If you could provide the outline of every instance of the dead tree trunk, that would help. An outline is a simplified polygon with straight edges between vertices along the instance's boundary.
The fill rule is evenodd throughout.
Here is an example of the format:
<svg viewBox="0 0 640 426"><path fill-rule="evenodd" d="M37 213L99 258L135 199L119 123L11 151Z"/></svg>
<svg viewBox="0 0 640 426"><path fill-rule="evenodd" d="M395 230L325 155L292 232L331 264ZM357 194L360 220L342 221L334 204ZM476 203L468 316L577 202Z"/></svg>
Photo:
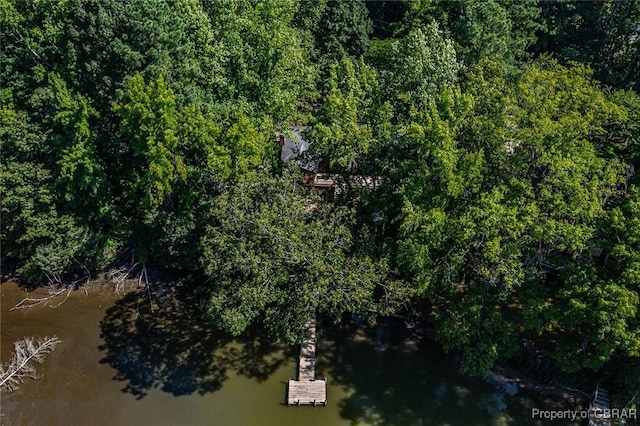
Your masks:
<svg viewBox="0 0 640 426"><path fill-rule="evenodd" d="M48 353L50 353L61 341L55 337L50 338L46 337L35 340L32 338L25 338L14 343L15 349L10 361L6 367L0 364L0 390L11 392L15 390L28 378L37 379L37 374L33 363L41 364Z"/></svg>

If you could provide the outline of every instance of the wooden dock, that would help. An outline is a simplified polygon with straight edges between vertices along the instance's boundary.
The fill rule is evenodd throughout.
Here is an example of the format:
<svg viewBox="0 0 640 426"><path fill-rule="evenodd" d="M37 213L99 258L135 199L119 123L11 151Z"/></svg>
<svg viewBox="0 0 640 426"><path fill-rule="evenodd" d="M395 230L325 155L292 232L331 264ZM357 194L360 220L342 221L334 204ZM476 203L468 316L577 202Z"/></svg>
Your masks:
<svg viewBox="0 0 640 426"><path fill-rule="evenodd" d="M305 325L305 339L301 345L298 367L298 375L297 380L288 380L287 402L288 405L326 405L327 401L326 394L326 380L315 380L315 373L316 347L316 319L308 321Z"/></svg>
<svg viewBox="0 0 640 426"><path fill-rule="evenodd" d="M589 412L589 426L611 426L611 420L608 415L610 406L608 393L605 389L597 387L593 401L590 405Z"/></svg>

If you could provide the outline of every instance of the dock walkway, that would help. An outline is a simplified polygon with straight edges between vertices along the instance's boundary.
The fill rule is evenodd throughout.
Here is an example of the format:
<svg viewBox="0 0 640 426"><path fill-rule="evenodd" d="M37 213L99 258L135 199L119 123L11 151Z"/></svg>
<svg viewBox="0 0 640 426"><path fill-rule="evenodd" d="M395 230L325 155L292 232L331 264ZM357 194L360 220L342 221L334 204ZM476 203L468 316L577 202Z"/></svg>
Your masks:
<svg viewBox="0 0 640 426"><path fill-rule="evenodd" d="M287 405L326 405L327 401L326 394L326 380L315 380L315 373L316 347L316 322L314 318L305 324L305 339L301 345L298 367L298 375L297 380L289 380L288 384L287 401Z"/></svg>
<svg viewBox="0 0 640 426"><path fill-rule="evenodd" d="M589 412L589 426L611 426L611 422L610 418L607 414L610 408L608 392L605 389L597 387L593 401L590 405Z"/></svg>

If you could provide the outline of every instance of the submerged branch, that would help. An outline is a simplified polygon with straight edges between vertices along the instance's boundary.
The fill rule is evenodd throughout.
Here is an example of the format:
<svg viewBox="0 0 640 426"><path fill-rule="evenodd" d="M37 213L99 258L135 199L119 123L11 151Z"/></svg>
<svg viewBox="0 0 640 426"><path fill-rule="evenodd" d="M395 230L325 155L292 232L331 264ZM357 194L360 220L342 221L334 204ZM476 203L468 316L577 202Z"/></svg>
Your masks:
<svg viewBox="0 0 640 426"><path fill-rule="evenodd" d="M10 309L10 311L21 309L30 308L47 302L61 295L66 292L64 299L55 305L49 305L53 308L60 306L67 300L74 289L78 288L79 284L84 281L83 285L90 282L90 275L86 275L55 290L53 285L49 286L49 295L41 298L34 298L26 297Z"/></svg>
<svg viewBox="0 0 640 426"><path fill-rule="evenodd" d="M25 338L14 343L15 350L12 355L11 360L7 366L0 365L0 390L11 392L18 389L19 385L23 383L26 378L36 379L37 375L33 363L41 364L44 360L45 356L53 350L60 341L56 336L51 338L47 337L38 339L34 341L34 338Z"/></svg>
<svg viewBox="0 0 640 426"><path fill-rule="evenodd" d="M65 287L56 291L48 296L40 298L31 298L27 297L22 300L9 310L11 311L28 308L39 305L50 300L55 298L60 295L66 292L70 292L73 286L65 286ZM67 293L67 298L69 294Z"/></svg>

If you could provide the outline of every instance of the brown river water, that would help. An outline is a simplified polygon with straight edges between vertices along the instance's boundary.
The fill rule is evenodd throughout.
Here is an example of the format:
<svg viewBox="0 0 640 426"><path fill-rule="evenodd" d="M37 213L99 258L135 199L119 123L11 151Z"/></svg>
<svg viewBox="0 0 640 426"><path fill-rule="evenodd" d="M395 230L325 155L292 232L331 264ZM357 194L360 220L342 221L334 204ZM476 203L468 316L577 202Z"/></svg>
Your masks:
<svg viewBox="0 0 640 426"><path fill-rule="evenodd" d="M328 379L328 405L324 407L288 407L285 403L286 381L296 375L297 348L271 343L263 333L254 330L237 339L220 332L199 317L195 304L187 298L174 296L171 290L155 291L152 305L144 291L117 296L111 288L96 286L72 292L62 305L63 295L46 306L10 311L27 294L12 281L0 285L1 296L0 361L6 363L10 358L14 342L26 336L57 336L62 342L37 368L40 378L26 381L13 393L0 393L0 425L193 425L252 426L415 425L462 426L485 425L540 425L549 423L531 419L531 408L566 409L566 401L543 400L519 394L511 396L482 379L460 376L452 359L443 353L431 342L394 328L393 324L374 328L318 324L317 375ZM39 290L28 297L47 296L46 290ZM571 424L555 421L554 425Z"/></svg>

